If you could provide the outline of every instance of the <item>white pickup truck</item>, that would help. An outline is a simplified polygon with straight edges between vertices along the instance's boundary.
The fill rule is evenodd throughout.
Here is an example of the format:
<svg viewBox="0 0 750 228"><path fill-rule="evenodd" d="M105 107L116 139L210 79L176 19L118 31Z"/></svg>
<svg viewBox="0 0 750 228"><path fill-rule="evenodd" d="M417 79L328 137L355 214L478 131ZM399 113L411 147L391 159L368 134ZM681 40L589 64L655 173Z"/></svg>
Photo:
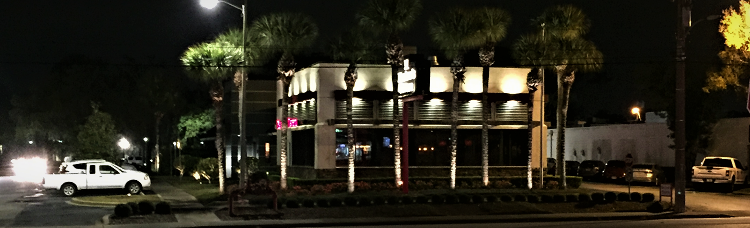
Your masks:
<svg viewBox="0 0 750 228"><path fill-rule="evenodd" d="M77 191L88 189L125 189L131 194L138 194L144 189L150 189L151 183L148 174L142 172L130 170L126 170L112 163L101 160L79 160L81 161L64 162L60 168L60 174L53 174L45 175L42 181L42 186L46 189L52 189L61 190L64 195L69 196L75 195Z"/></svg>
<svg viewBox="0 0 750 228"><path fill-rule="evenodd" d="M693 186L697 189L710 185L719 184L727 184L727 191L732 192L735 184L746 184L748 169L743 166L739 160L731 157L705 157L700 166L694 166L692 169L692 178Z"/></svg>

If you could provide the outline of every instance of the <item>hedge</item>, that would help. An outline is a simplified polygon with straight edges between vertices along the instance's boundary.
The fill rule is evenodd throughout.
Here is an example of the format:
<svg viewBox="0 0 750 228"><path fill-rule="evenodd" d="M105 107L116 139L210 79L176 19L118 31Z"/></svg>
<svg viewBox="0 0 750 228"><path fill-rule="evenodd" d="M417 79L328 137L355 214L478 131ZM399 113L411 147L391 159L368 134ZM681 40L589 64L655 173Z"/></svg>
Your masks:
<svg viewBox="0 0 750 228"><path fill-rule="evenodd" d="M323 185L335 183L345 183L349 180L345 178L317 179L303 179L292 177L287 177L287 185L291 187L294 186L304 186ZM489 177L490 182L493 182L502 180L509 181L516 188L525 188L527 183L527 176L513 176L505 177L495 176L493 177ZM464 186L482 186L483 180L482 176L460 176L462 177L456 177L456 183L468 183ZM410 185L414 185L418 181L431 182L450 182L450 177L410 177L409 180ZM371 184L376 183L394 183L394 177L384 177L382 178L358 178L354 180L357 182L367 182ZM583 181L581 177L573 176L567 176L566 179L568 187L575 189L579 188ZM545 176L544 178L545 182L552 181L560 182L560 176ZM280 177L277 175L268 175L270 181L279 181ZM534 177L533 180L538 180L538 177Z"/></svg>

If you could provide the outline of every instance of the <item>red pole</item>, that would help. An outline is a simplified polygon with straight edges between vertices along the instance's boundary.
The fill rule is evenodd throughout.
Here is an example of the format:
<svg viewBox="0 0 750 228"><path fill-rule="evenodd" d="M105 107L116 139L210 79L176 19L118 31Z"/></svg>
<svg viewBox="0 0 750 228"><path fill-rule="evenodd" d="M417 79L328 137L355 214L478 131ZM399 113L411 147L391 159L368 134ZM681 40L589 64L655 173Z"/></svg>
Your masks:
<svg viewBox="0 0 750 228"><path fill-rule="evenodd" d="M409 178L408 180L409 175L408 170L409 172L408 165L408 153L409 143L408 145L409 140L408 135L409 135L408 130L408 123L409 113L408 102L403 101L403 108L402 115L403 119L402 124L402 142L401 144L403 148L402 151L402 189L403 193L408 194L409 189L408 188Z"/></svg>

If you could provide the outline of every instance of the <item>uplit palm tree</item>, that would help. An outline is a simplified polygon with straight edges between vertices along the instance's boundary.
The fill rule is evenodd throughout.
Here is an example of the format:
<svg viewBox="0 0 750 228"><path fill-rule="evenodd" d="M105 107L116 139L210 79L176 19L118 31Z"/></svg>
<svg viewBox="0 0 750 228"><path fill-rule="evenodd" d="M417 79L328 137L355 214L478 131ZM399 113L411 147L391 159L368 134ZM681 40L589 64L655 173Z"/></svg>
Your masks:
<svg viewBox="0 0 750 228"><path fill-rule="evenodd" d="M450 69L453 76L453 91L451 111L451 153L450 184L451 189L455 189L456 173L457 139L458 111L458 100L459 86L464 80L466 70L464 66L464 54L466 49L473 48L481 45L478 33L479 27L470 11L459 9L452 9L445 13L441 13L434 17L429 23L429 31L433 39L438 46L445 51L445 56L453 61Z"/></svg>
<svg viewBox="0 0 750 228"><path fill-rule="evenodd" d="M220 193L224 194L224 181L225 177L224 166L224 162L225 158L222 114L223 108L223 96L224 92L223 81L233 76L236 71L236 67L242 62L242 54L240 50L227 43L214 41L209 43L202 43L189 47L181 58L182 63L187 66L188 75L194 79L206 83L210 86L209 94L212 100L215 111L215 117L216 135L215 146L218 153L219 185Z"/></svg>
<svg viewBox="0 0 750 228"><path fill-rule="evenodd" d="M388 40L385 46L387 58L387 63L391 65L393 92L393 135L394 163L395 181L397 185L401 185L400 142L398 96L398 73L403 63L404 57L402 52L403 44L398 33L408 30L422 9L421 0L370 0L365 7L357 16L359 19L359 24L366 27L370 27L377 31L388 35Z"/></svg>
<svg viewBox="0 0 750 228"><path fill-rule="evenodd" d="M591 41L585 40L582 36L587 33L590 23L583 12L579 9L572 6L555 6L548 9L540 16L532 21L534 25L538 25L540 30L544 25L545 35L535 34L522 36L514 46L514 57L519 63L540 68L547 68L552 70L557 74L558 90L557 119L557 127L558 131L556 148L558 165L557 172L560 176L561 186L566 189L564 154L565 126L567 118L567 112L570 90L575 77L575 73L581 71L592 71L597 70L601 67L602 59L602 54Z"/></svg>
<svg viewBox="0 0 750 228"><path fill-rule="evenodd" d="M294 59L294 54L310 46L318 35L318 27L309 16L296 13L276 13L263 16L254 22L251 29L251 33L255 35L260 46L268 50L281 52L281 57L278 62L277 71L279 74L278 79L283 83L283 96L281 109L280 156L280 183L282 191L287 188L287 140L288 96L290 84L294 76L296 69L296 63Z"/></svg>
<svg viewBox="0 0 750 228"><path fill-rule="evenodd" d="M365 35L365 30L360 27L355 27L334 40L331 45L331 52L334 61L347 61L349 65L344 75L344 80L347 87L347 101L346 105L347 125L347 137L348 163L348 192L351 193L354 191L354 181L355 177L354 166L355 154L356 150L354 143L353 114L352 116L353 88L357 79L357 64L368 57L372 55L373 46L373 42L367 39L368 36Z"/></svg>
<svg viewBox="0 0 750 228"><path fill-rule="evenodd" d="M483 182L486 187L489 183L489 161L488 130L489 128L488 121L490 117L490 105L488 99L489 69L494 63L495 48L496 44L504 38L507 32L507 29L511 22L511 17L506 11L499 8L483 7L473 12L473 16L476 17L476 21L481 26L479 32L479 37L483 43L478 51L480 63L483 67L482 81L483 85L482 96L482 170Z"/></svg>
<svg viewBox="0 0 750 228"><path fill-rule="evenodd" d="M533 111L534 93L537 91L538 87L541 82L541 78L539 77L540 69L534 68L527 75L526 85L527 85L529 97L529 101L527 105L527 117L528 141L527 170L527 188L531 190L533 186L532 169L531 167L532 163L532 158L533 150L532 152L533 140L533 130L534 126L533 121Z"/></svg>

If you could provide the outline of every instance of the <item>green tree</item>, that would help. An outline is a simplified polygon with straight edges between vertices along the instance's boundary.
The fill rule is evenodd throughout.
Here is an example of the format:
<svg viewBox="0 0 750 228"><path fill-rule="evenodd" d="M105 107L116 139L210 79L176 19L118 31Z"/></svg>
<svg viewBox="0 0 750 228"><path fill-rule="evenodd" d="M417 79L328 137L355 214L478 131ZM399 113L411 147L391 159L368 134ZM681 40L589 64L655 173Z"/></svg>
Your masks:
<svg viewBox="0 0 750 228"><path fill-rule="evenodd" d="M110 114L99 111L99 110L97 105L93 105L93 112L87 119L85 123L81 127L77 137L78 151L72 155L77 159L104 159L116 163L118 159L116 149L117 133L115 129L115 124Z"/></svg>
<svg viewBox="0 0 750 228"><path fill-rule="evenodd" d="M490 117L490 105L488 99L489 71L489 67L494 64L495 46L505 37L508 28L511 22L511 17L509 13L503 9L490 7L483 7L476 10L472 13L480 27L479 32L479 39L482 44L478 52L480 63L483 67L482 82L483 84L482 97L482 170L483 182L486 187L489 183L489 156L488 135L489 126L488 121Z"/></svg>
<svg viewBox="0 0 750 228"><path fill-rule="evenodd" d="M451 110L451 152L450 185L451 189L455 189L456 173L457 146L458 106L458 99L459 87L465 78L464 74L466 70L464 66L464 54L467 49L477 47L481 45L478 32L480 28L471 12L463 9L451 9L444 13L440 13L431 19L429 25L429 31L434 41L440 48L444 50L446 57L452 60L451 69L453 76L453 92Z"/></svg>
<svg viewBox="0 0 750 228"><path fill-rule="evenodd" d="M280 51L281 57L278 62L277 72L279 73L278 79L282 82L283 92L281 120L282 125L280 133L281 137L280 154L280 174L281 189L285 190L287 187L286 177L287 179L287 140L288 96L290 84L294 76L296 69L296 63L294 59L294 54L306 48L310 47L318 35L318 27L309 16L293 13L276 13L263 16L255 21L252 26L251 31L257 38L258 43L263 48Z"/></svg>
<svg viewBox="0 0 750 228"><path fill-rule="evenodd" d="M210 157L212 158L205 158L199 161L196 168L198 173L204 178L208 180L210 185L212 179L217 177L221 178L223 171L220 164L220 160L216 158ZM221 181L220 184L221 186Z"/></svg>
<svg viewBox="0 0 750 228"><path fill-rule="evenodd" d="M410 28L422 9L421 0L370 0L362 10L357 15L358 20L360 25L374 29L376 32L388 35L385 51L387 56L387 63L391 66L393 99L392 97L393 111L393 139L395 183L400 186L401 182L400 145L399 116L398 98L399 100L398 83L398 73L402 67L404 59L402 50L404 46L398 34Z"/></svg>
<svg viewBox="0 0 750 228"><path fill-rule="evenodd" d="M334 61L344 61L350 63L343 77L347 87L347 101L346 105L347 125L347 150L349 151L348 162L348 192L351 193L354 191L354 162L355 158L354 135L352 111L353 93L353 89L357 79L357 64L367 57L371 55L373 41L366 39L371 36L366 35L366 30L361 27L356 27L335 38L330 47Z"/></svg>
<svg viewBox="0 0 750 228"><path fill-rule="evenodd" d="M201 112L188 114L181 116L177 127L183 136L181 141L186 143L190 139L197 136L198 134L202 134L215 126L214 120L215 114L215 109L208 109Z"/></svg>
<svg viewBox="0 0 750 228"><path fill-rule="evenodd" d="M214 106L216 134L215 145L217 152L218 165L217 170L225 170L223 162L225 158L222 109L223 111L223 96L224 92L223 81L233 76L236 68L242 60L242 54L240 50L225 42L218 42L202 43L190 46L180 59L187 68L188 75L195 80L209 84L210 88L209 94ZM225 190L224 185L224 172L220 171L218 175L220 193L223 194Z"/></svg>
<svg viewBox="0 0 750 228"><path fill-rule="evenodd" d="M566 5L564 6L554 6L544 11L542 15L533 20L532 24L538 28L541 34L537 33L523 36L514 44L514 57L520 64L541 68L549 68L557 74L558 90L557 117L557 127L558 131L557 138L557 172L561 177L561 186L566 189L564 154L565 130L567 118L567 110L570 91L576 72L581 72L598 70L601 66L602 61L602 55L591 41L586 40L582 37L589 31L590 23L583 12L574 6Z"/></svg>
<svg viewBox="0 0 750 228"><path fill-rule="evenodd" d="M709 71L703 91L707 93L714 91L719 91L729 89L736 91L739 94L745 95L748 90L746 83L750 77L747 70L750 59L750 1L742 0L738 8L731 7L723 11L723 16L719 27L719 31L725 39L725 48L718 55L723 64L722 68L717 71Z"/></svg>

